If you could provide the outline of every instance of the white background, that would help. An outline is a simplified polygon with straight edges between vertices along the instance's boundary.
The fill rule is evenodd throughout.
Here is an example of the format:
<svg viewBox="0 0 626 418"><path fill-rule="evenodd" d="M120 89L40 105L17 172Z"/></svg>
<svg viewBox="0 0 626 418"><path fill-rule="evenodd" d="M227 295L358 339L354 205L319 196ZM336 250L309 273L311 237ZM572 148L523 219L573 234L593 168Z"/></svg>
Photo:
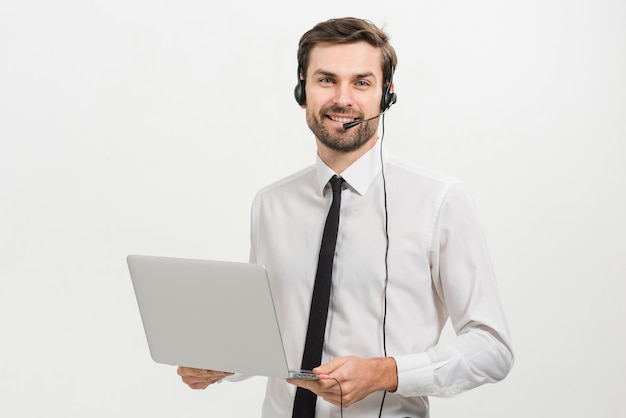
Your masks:
<svg viewBox="0 0 626 418"><path fill-rule="evenodd" d="M59 1L2 1L0 20L0 417L258 416L265 382L260 378L194 392L180 382L174 368L151 362L124 258L130 253L247 260L249 207L256 190L314 161L313 138L292 95L296 80L296 49L299 36L319 21L333 17L354 16L370 19L389 33L400 58L395 78L398 103L387 113L385 143L389 149L423 165L454 175L469 184L483 219L518 359L508 379L450 399L432 399L433 417L618 417L623 412L626 294L626 5L621 0L433 1L238 1L224 2L156 0Z"/></svg>

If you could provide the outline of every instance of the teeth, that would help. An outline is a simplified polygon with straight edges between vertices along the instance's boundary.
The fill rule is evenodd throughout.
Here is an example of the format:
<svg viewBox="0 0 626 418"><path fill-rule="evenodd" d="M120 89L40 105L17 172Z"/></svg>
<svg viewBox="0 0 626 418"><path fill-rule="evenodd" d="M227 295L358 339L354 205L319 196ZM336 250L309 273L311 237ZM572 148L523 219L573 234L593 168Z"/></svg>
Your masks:
<svg viewBox="0 0 626 418"><path fill-rule="evenodd" d="M354 120L353 118L341 117L336 117L330 116L330 119L337 122L344 123L353 122Z"/></svg>

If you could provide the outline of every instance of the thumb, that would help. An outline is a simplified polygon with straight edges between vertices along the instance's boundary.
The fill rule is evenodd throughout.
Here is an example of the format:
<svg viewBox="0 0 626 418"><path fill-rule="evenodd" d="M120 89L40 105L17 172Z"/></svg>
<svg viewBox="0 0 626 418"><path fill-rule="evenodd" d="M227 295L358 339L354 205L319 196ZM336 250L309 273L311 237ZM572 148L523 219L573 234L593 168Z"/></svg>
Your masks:
<svg viewBox="0 0 626 418"><path fill-rule="evenodd" d="M314 374L323 375L328 375L332 373L341 366L343 362L340 357L335 357L328 362L317 367L312 370Z"/></svg>

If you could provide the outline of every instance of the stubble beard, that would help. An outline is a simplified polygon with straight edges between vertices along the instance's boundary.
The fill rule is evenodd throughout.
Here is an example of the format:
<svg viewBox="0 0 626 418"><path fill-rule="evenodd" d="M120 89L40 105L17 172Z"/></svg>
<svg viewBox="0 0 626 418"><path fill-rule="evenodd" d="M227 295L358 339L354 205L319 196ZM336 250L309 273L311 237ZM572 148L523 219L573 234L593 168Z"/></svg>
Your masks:
<svg viewBox="0 0 626 418"><path fill-rule="evenodd" d="M372 136L376 133L377 124L368 122L362 123L348 130L341 129L340 131L330 132L326 125L322 121L324 113L323 109L319 116L307 111L306 116L307 123L310 129L321 143L333 151L345 153L351 152L357 150L367 143ZM338 113L342 113L339 109Z"/></svg>

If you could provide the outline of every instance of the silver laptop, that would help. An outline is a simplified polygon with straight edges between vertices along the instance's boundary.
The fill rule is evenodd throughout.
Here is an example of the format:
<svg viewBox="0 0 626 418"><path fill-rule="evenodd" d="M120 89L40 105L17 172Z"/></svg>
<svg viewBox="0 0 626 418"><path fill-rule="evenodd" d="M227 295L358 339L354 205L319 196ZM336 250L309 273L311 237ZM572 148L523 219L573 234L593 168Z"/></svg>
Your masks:
<svg viewBox="0 0 626 418"><path fill-rule="evenodd" d="M312 372L289 369L276 316L266 270L262 265L242 262L191 259L140 255L128 255L127 261L151 357L156 363L238 373L254 376L301 379L318 379Z"/></svg>

